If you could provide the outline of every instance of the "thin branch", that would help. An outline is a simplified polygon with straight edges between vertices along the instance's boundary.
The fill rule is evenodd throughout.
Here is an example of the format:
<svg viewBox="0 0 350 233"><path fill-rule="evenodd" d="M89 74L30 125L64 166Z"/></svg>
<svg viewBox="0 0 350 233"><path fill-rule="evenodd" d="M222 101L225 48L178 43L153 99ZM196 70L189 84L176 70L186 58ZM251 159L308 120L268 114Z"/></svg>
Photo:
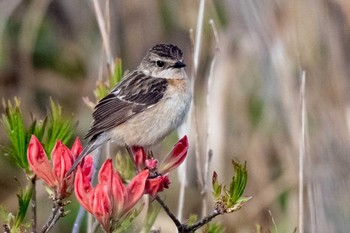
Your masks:
<svg viewBox="0 0 350 233"><path fill-rule="evenodd" d="M41 231L41 233L43 233L47 232L47 230L51 224L51 223L55 217L58 211L58 205L57 207L55 203L52 209L51 214L48 220L47 221L47 222L43 227Z"/></svg>
<svg viewBox="0 0 350 233"><path fill-rule="evenodd" d="M59 205L58 210L52 221L49 226L45 232L47 232L52 229L52 228L57 222L60 218L64 216L64 210L63 206L60 206Z"/></svg>
<svg viewBox="0 0 350 233"><path fill-rule="evenodd" d="M80 231L80 227L84 216L86 212L84 208L81 205L78 212L78 213L73 226L72 233L78 233Z"/></svg>
<svg viewBox="0 0 350 233"><path fill-rule="evenodd" d="M271 220L272 222L276 233L278 233L278 232L277 228L276 223L272 215L272 213L270 209L269 211L268 211L271 218Z"/></svg>
<svg viewBox="0 0 350 233"><path fill-rule="evenodd" d="M200 152L199 133L199 128L197 116L197 109L195 104L195 100L193 98L192 102L191 111L191 123L193 124L194 128L194 142L195 158L196 164L195 162L196 168L197 179L201 190L203 190L204 183L203 179L204 180L202 171L201 160ZM196 78L193 78L193 83L195 83ZM196 73L195 69L192 73Z"/></svg>
<svg viewBox="0 0 350 233"><path fill-rule="evenodd" d="M185 191L187 183L187 168L188 160L185 160L183 164L179 167L178 172L179 179L180 185L179 197L178 206L177 218L181 221L182 219L183 210L185 201ZM192 105L190 110L191 114L188 114L188 116L185 123L181 125L178 129L178 135L182 135L187 134L190 132L191 124L191 119L193 110L193 106ZM191 53L193 59L194 38L193 31L193 29L190 29L189 31L189 35L191 44ZM192 84L191 88L193 91L194 76L194 72L192 69Z"/></svg>
<svg viewBox="0 0 350 233"><path fill-rule="evenodd" d="M103 45L106 54L107 60L107 65L109 66L109 70L110 74L113 74L114 68L114 64L111 50L110 46L110 42L109 33L108 34L106 23L101 11L101 9L98 0L93 0L94 7L95 11L96 17L100 31L102 37Z"/></svg>
<svg viewBox="0 0 350 233"><path fill-rule="evenodd" d="M180 184L179 197L178 208L177 217L181 222L182 218L182 215L184 206L185 198L186 183L187 171L187 161L186 159L182 166L181 164L183 170L181 174L179 174L180 176Z"/></svg>
<svg viewBox="0 0 350 233"><path fill-rule="evenodd" d="M158 195L155 198L156 201L160 204L167 214L172 220L178 229L181 229L182 228L182 224L181 223L170 210L168 207Z"/></svg>
<svg viewBox="0 0 350 233"><path fill-rule="evenodd" d="M207 79L206 102L207 122L206 145L206 150L208 154L208 159L206 160L204 172L204 181L202 193L203 193L202 212L202 217L207 215L207 198L208 186L208 182L210 179L210 173L209 175L210 168L210 164L212 155L212 151L210 147L211 125L210 112L211 107L210 104L211 96L212 82L214 75L214 69L216 64L217 56L219 52L219 42L218 33L214 22L211 18L211 20L209 20L209 25L210 23L214 35L215 41L215 51L214 56L211 62L208 79Z"/></svg>
<svg viewBox="0 0 350 233"><path fill-rule="evenodd" d="M198 15L197 22L197 28L195 41L194 58L194 66L195 76L197 73L199 60L201 43L202 35L203 22L205 6L205 0L201 0L200 2Z"/></svg>
<svg viewBox="0 0 350 233"><path fill-rule="evenodd" d="M208 223L214 218L219 215L223 213L216 211L215 211L211 214L205 217L194 224L189 226L186 224L182 224L175 216L170 210L167 205L163 202L161 198L157 195L155 199L161 206L172 220L176 226L177 228L179 233L189 233L193 232L198 229L204 225Z"/></svg>
<svg viewBox="0 0 350 233"><path fill-rule="evenodd" d="M202 37L202 32L204 15L205 7L205 0L201 0L200 2L198 15L197 22L197 27L194 45L194 49L193 66L194 67L193 74L194 76L193 81L193 85L194 85L197 78L198 66L199 62L200 52ZM196 166L197 174L201 189L203 189L204 183L203 173L202 173L200 161L199 142L199 129L197 115L198 117L196 110L194 102L193 103L193 123L195 126L195 148Z"/></svg>
<svg viewBox="0 0 350 233"><path fill-rule="evenodd" d="M205 7L205 0L201 0L200 2L198 15L197 22L197 27L195 40L194 45L193 67L193 88L192 88L194 91L194 85L197 78L198 67L199 61L201 44L203 23ZM203 174L201 168L199 146L200 148L199 141L199 129L196 108L193 100L192 109L192 120L195 127L195 147L196 169L199 183L202 190L203 190L204 180Z"/></svg>
<svg viewBox="0 0 350 233"><path fill-rule="evenodd" d="M87 225L87 232L90 233L92 232L93 224L93 218L92 214L89 214L88 212Z"/></svg>
<svg viewBox="0 0 350 233"><path fill-rule="evenodd" d="M207 215L207 208L208 210L207 204L207 200L208 186L208 182L210 179L210 166L213 154L212 149L209 149L208 153L208 157L205 164L204 175L205 173L204 187L203 192L202 209L202 217Z"/></svg>
<svg viewBox="0 0 350 233"><path fill-rule="evenodd" d="M302 71L301 82L300 92L301 110L301 130L299 152L299 232L302 233L304 232L304 179L304 171L305 149L305 98L305 71Z"/></svg>
<svg viewBox="0 0 350 233"><path fill-rule="evenodd" d="M190 31L191 46L192 44L193 48L193 60L192 81L192 91L194 98L193 98L191 107L190 112L190 117L191 115L190 122L191 124L188 126L190 127L194 126L194 147L195 153L196 169L197 179L201 190L202 188L203 190L203 180L200 159L200 154L199 147L200 149L199 136L199 129L197 117L197 112L195 102L195 87L197 72L199 56L199 49L198 45L200 44L201 30L197 30L196 33L196 38L194 38L193 33L192 35L193 31ZM199 11L198 20L202 17L199 16L202 13L200 9ZM201 22L197 22L197 27L198 29L198 24ZM203 2L202 0L201 3Z"/></svg>
<svg viewBox="0 0 350 233"><path fill-rule="evenodd" d="M32 233L36 233L37 231L37 221L36 200L36 175L30 178L32 191L31 202L32 218L31 223L32 221Z"/></svg>
<svg viewBox="0 0 350 233"><path fill-rule="evenodd" d="M195 129L194 133L195 141L195 151L196 167L197 179L199 183L201 191L203 190L204 186L204 181L201 163L201 158L199 148L200 150L199 135L199 129L197 117L197 113L195 105L193 103L192 111L193 109L192 117L193 117L192 121L194 125Z"/></svg>
<svg viewBox="0 0 350 233"><path fill-rule="evenodd" d="M186 231L183 232L193 232L198 229L204 225L208 223L214 218L219 215L222 214L222 213L215 211L214 212L201 220L190 226L186 227Z"/></svg>
<svg viewBox="0 0 350 233"><path fill-rule="evenodd" d="M102 147L98 147L96 150L96 152L93 158L94 158L93 163L93 173L91 178L91 182L93 182L96 176L98 168L99 161L101 157L102 149ZM87 232L91 232L91 231L93 227L92 215L90 214L88 214L87 228Z"/></svg>
<svg viewBox="0 0 350 233"><path fill-rule="evenodd" d="M91 232L88 233L93 233L97 231L97 230L100 225L98 221L95 221L92 225Z"/></svg>
<svg viewBox="0 0 350 233"><path fill-rule="evenodd" d="M60 198L54 198L53 203L54 201L54 203L51 214L48 220L41 230L41 233L47 233L56 223L60 218L64 216L64 205L65 205Z"/></svg>

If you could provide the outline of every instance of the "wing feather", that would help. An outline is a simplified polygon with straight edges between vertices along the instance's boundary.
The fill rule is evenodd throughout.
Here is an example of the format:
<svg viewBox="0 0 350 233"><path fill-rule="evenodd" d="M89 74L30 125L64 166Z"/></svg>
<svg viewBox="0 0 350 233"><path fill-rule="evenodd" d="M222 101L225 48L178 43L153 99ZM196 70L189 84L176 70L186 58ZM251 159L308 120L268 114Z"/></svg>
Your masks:
<svg viewBox="0 0 350 233"><path fill-rule="evenodd" d="M129 119L147 109L152 107L162 99L169 83L166 79L147 76L143 73L139 71L135 71L124 78L116 88L109 94L101 100L99 102L96 106L92 115L93 117L93 122L92 126L86 135L85 138L93 137L94 138L100 134L113 128L123 123Z"/></svg>

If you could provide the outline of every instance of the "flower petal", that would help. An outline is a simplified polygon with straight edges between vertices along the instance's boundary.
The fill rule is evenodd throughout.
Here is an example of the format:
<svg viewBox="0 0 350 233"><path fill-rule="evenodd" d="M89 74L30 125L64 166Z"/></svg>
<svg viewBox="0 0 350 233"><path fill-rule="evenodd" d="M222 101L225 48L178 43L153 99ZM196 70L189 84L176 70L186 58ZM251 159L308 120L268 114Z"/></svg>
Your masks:
<svg viewBox="0 0 350 233"><path fill-rule="evenodd" d="M80 137L76 137L75 141L71 149L72 154L73 156L73 160L77 160L75 159L79 156L83 149L81 142L79 138Z"/></svg>
<svg viewBox="0 0 350 233"><path fill-rule="evenodd" d="M142 196L144 194L146 181L148 177L149 173L149 171L147 170L145 170L141 172L136 176L135 176L129 184L128 183L127 190L128 196L126 205L124 207L124 213L128 212L136 203Z"/></svg>
<svg viewBox="0 0 350 233"><path fill-rule="evenodd" d="M110 232L111 223L112 207L112 199L111 201L109 194L108 196L108 191L110 188L105 184L98 184L95 188L94 193L93 210L93 214L96 218L97 220L102 226L106 232Z"/></svg>
<svg viewBox="0 0 350 233"><path fill-rule="evenodd" d="M91 199L91 196L94 192L91 186L90 181L86 175L85 177L80 166L78 168L75 177L75 194L78 201L85 209L91 213L92 213L92 206L89 200Z"/></svg>
<svg viewBox="0 0 350 233"><path fill-rule="evenodd" d="M125 204L127 197L127 190L119 176L118 172L114 172L112 187L113 205L114 205L113 210L113 220L114 218L116 220L120 218L123 213Z"/></svg>
<svg viewBox="0 0 350 233"><path fill-rule="evenodd" d="M145 166L146 157L146 153L143 147L137 146L133 146L132 149L134 158L134 162L138 171L140 171L144 170Z"/></svg>
<svg viewBox="0 0 350 233"><path fill-rule="evenodd" d="M113 172L113 166L112 161L111 159L107 159L102 165L99 172L98 179L98 183L101 184L105 184L110 187L112 186Z"/></svg>
<svg viewBox="0 0 350 233"><path fill-rule="evenodd" d="M166 176L157 176L159 177L152 178L147 180L145 190L145 192L153 197L155 197L158 193L163 191L165 187L166 188L169 188L170 182L168 177Z"/></svg>
<svg viewBox="0 0 350 233"><path fill-rule="evenodd" d="M27 158L30 166L32 170L39 178L43 179L46 184L51 187L54 187L56 184L56 180L54 175L50 164L46 154L42 146L37 138L33 135L32 135L27 151Z"/></svg>
<svg viewBox="0 0 350 233"><path fill-rule="evenodd" d="M81 167L84 174L86 176L91 180L92 175L93 171L93 157L90 155L86 156L83 160L81 164L80 162L80 167Z"/></svg>
<svg viewBox="0 0 350 233"><path fill-rule="evenodd" d="M183 162L187 155L189 145L188 140L186 134L184 137L177 142L174 146L172 150L164 160L159 167L158 172L161 174L165 174L172 170L176 168Z"/></svg>
<svg viewBox="0 0 350 233"><path fill-rule="evenodd" d="M69 148L64 145L61 141L57 141L55 146L51 154L52 161L53 167L53 171L57 181L58 187L58 193L63 199L63 197L67 197L72 192L73 188L74 178L74 174L69 175L71 176L66 177L66 175L73 163L73 157L71 152Z"/></svg>

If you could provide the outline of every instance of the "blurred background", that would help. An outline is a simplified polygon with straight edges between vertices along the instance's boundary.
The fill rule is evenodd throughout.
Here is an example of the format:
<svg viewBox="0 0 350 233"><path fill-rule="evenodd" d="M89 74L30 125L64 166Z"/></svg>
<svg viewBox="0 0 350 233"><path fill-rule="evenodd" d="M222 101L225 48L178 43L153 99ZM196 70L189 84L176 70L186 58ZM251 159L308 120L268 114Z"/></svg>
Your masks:
<svg viewBox="0 0 350 233"><path fill-rule="evenodd" d="M219 180L229 183L232 172L231 158L237 158L248 163L249 178L245 195L254 197L249 203L236 213L225 215L215 219L223 224L227 232L254 232L256 223L275 232L292 233L297 226L300 213L298 209L298 184L300 125L300 95L301 73L305 70L306 82L306 112L307 116L304 196L304 232L350 232L350 137L349 133L350 69L350 0L264 0L206 0L199 63L195 83L195 102L198 128L198 150L202 165L206 160L208 147L213 150L213 159L210 168L219 174ZM22 112L30 119L31 113L40 118L44 116L51 97L62 105L65 113L70 114L79 122L75 135L84 136L91 124L91 109L83 103L83 96L94 100L93 91L98 80L107 76L106 59L92 1L88 0L0 0L0 98L10 99L17 95L21 100ZM199 1L174 0L142 1L111 0L108 4L100 0L103 13L109 8L110 26L110 41L112 56L122 58L124 72L137 66L149 48L158 43L175 43L184 51L188 74L192 77L193 55L189 30L196 32ZM8 157L0 155L0 203L11 211L16 211L18 185L14 180L15 175L25 184L25 178ZM188 172L184 213L184 220L192 213L201 214L201 198L195 171L194 134L193 127L189 131L191 138L191 152L188 158ZM166 201L175 214L177 210L179 184L176 174L172 174L172 189L165 191ZM38 192L39 206L39 226L43 225L51 207L47 201L47 194L43 190ZM53 232L70 232L76 210L72 210L71 217L66 217L54 227ZM173 225L163 211L156 224L165 232L175 232ZM214 55L216 59L210 89L209 104L206 103L208 77ZM174 134L164 142L161 151L168 151L177 138ZM209 23L210 18L214 20L218 33L218 43L216 43L213 31ZM5 133L0 130L0 144L7 143Z"/></svg>

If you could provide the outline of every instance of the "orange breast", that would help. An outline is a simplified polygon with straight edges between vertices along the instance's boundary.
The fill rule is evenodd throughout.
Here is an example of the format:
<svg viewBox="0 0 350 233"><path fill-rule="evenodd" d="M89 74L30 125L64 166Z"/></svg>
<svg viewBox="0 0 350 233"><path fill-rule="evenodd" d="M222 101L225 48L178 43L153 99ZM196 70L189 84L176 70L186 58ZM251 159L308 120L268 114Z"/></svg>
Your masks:
<svg viewBox="0 0 350 233"><path fill-rule="evenodd" d="M185 91L187 83L185 79L168 79L168 82L170 86L178 90L179 91Z"/></svg>

